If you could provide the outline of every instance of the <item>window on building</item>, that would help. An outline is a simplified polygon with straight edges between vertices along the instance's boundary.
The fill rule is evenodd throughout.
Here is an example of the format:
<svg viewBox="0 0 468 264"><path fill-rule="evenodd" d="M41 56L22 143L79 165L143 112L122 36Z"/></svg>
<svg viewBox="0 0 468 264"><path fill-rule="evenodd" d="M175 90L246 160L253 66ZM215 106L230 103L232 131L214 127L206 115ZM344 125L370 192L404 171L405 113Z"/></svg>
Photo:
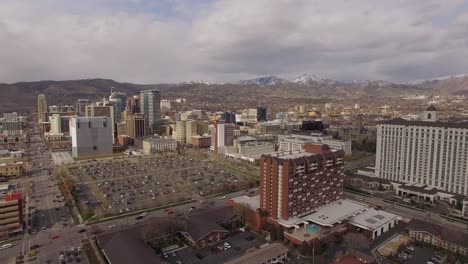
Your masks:
<svg viewBox="0 0 468 264"><path fill-rule="evenodd" d="M97 150L99 148L97 146L93 146L93 150Z"/></svg>

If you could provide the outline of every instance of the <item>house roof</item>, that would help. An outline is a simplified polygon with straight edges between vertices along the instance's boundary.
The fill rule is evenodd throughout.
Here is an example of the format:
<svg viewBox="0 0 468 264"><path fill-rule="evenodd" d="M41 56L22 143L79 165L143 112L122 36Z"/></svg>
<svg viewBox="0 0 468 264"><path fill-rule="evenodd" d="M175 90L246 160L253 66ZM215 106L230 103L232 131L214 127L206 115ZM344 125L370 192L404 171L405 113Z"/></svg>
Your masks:
<svg viewBox="0 0 468 264"><path fill-rule="evenodd" d="M125 230L119 232L107 233L97 236L100 247L110 262L110 264L124 264L128 263L151 264L165 263L154 252L139 236L141 232L140 228L133 228Z"/></svg>
<svg viewBox="0 0 468 264"><path fill-rule="evenodd" d="M196 241L202 238L208 234L213 231L222 231L226 232L228 231L217 223L228 219L234 216L234 212L232 207L223 207L221 208L217 208L202 212L194 215L188 216L187 223L187 233L191 236L194 241Z"/></svg>
<svg viewBox="0 0 468 264"><path fill-rule="evenodd" d="M410 230L429 233L445 241L463 246L464 247L468 247L468 234L466 233L453 230L446 227L431 223L417 219L412 219L408 224L408 229Z"/></svg>
<svg viewBox="0 0 468 264"><path fill-rule="evenodd" d="M427 111L437 111L436 107L435 106L431 104L426 110Z"/></svg>

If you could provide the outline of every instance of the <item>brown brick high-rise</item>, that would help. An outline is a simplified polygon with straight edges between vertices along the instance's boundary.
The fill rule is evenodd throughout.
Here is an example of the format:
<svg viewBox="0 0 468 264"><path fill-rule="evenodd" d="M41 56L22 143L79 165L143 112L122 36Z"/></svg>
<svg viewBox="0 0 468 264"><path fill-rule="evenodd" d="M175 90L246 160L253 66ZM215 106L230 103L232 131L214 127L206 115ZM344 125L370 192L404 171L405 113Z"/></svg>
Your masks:
<svg viewBox="0 0 468 264"><path fill-rule="evenodd" d="M312 213L315 209L340 199L343 192L344 174L344 152L341 150L331 150L325 145L308 144L305 147L306 152L282 155L262 155L260 162L260 207L269 213L272 218L288 220L303 216Z"/></svg>

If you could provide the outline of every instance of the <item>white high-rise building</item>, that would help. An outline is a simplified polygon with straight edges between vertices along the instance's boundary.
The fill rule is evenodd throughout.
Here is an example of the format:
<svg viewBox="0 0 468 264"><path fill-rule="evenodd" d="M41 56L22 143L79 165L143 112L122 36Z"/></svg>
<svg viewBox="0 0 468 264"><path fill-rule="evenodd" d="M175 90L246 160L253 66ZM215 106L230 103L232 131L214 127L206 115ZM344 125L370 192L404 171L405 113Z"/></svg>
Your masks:
<svg viewBox="0 0 468 264"><path fill-rule="evenodd" d="M229 123L227 124L223 122L225 121L217 121L216 123L210 126L211 134L211 149L215 151L215 153L217 153L222 149L227 146L233 146L234 136L234 125Z"/></svg>
<svg viewBox="0 0 468 264"><path fill-rule="evenodd" d="M72 139L72 156L75 158L87 157L104 156L113 154L112 145L113 139L111 135L112 131L112 125L111 118L107 117L79 117L75 116L70 118L70 132Z"/></svg>
<svg viewBox="0 0 468 264"><path fill-rule="evenodd" d="M59 114L53 114L53 115L49 117L50 125L50 133L56 135L62 133L61 128L61 118Z"/></svg>
<svg viewBox="0 0 468 264"><path fill-rule="evenodd" d="M399 182L410 183L417 183L453 193L468 195L468 122L462 123L451 123L438 121L437 110L434 106L430 106L423 114L421 121L408 121L400 118L384 122L377 126L377 151L375 172L377 177Z"/></svg>

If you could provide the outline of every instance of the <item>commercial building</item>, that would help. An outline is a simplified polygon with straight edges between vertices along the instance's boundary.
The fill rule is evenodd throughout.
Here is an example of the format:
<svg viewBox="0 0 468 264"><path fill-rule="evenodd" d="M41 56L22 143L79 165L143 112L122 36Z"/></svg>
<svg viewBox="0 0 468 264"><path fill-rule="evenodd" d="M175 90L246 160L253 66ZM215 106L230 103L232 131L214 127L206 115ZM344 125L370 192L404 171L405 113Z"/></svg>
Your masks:
<svg viewBox="0 0 468 264"><path fill-rule="evenodd" d="M186 141L186 126L187 126L185 121L176 121L175 125L174 138L176 140L179 142L181 142L185 143Z"/></svg>
<svg viewBox="0 0 468 264"><path fill-rule="evenodd" d="M146 131L145 126L146 122L145 117L143 114L139 113L127 113L126 122L125 120L126 128L126 134L132 139L138 138L146 136Z"/></svg>
<svg viewBox="0 0 468 264"><path fill-rule="evenodd" d="M263 155L260 160L260 208L269 213L272 218L277 219L288 220L312 213L317 208L331 203L340 199L343 192L342 190L344 178L344 152L340 150L331 150L325 145L306 145L305 152L299 152L292 154L283 154L279 153L268 155Z"/></svg>
<svg viewBox="0 0 468 264"><path fill-rule="evenodd" d="M112 155L113 151L112 147L113 137L109 136L112 134L112 125L110 117L75 117L70 118L70 131L72 139L72 156L75 158L91 157L100 156Z"/></svg>
<svg viewBox="0 0 468 264"><path fill-rule="evenodd" d="M86 106L91 104L89 99L78 99L76 102L75 107L75 111L76 115L81 116L85 116L86 114Z"/></svg>
<svg viewBox="0 0 468 264"><path fill-rule="evenodd" d="M161 111L160 100L161 102L160 92L156 90L146 90L140 92L140 111L144 114L146 118L147 124L146 128L153 132L158 130L158 127L161 120Z"/></svg>
<svg viewBox="0 0 468 264"><path fill-rule="evenodd" d="M265 142L259 141L255 138L247 136L238 138L233 141L233 146L227 147L225 154L238 155L243 155L253 157L258 157L263 154L267 154L275 152L275 145L270 142Z"/></svg>
<svg viewBox="0 0 468 264"><path fill-rule="evenodd" d="M38 108L38 121L39 123L47 121L46 119L45 121L44 113L47 112L47 102L45 94L39 94L38 97L38 102L37 100Z"/></svg>
<svg viewBox="0 0 468 264"><path fill-rule="evenodd" d="M173 151L177 150L177 148L178 144L176 140L168 138L160 137L147 137L149 138L145 138L142 142L142 149L144 153L149 154L161 152Z"/></svg>
<svg viewBox="0 0 468 264"><path fill-rule="evenodd" d="M191 141L192 146L199 148L209 148L211 145L211 136L201 136L197 135L191 137L192 141L192 143Z"/></svg>
<svg viewBox="0 0 468 264"><path fill-rule="evenodd" d="M314 132L306 135L300 134L278 135L278 151L303 151L306 144L327 144L330 148L344 151L345 155L352 155L352 145L351 141L335 140L329 135L325 135L320 132Z"/></svg>
<svg viewBox="0 0 468 264"><path fill-rule="evenodd" d="M256 128L257 128L257 133L262 134L277 134L281 133L281 124L279 123L269 123L265 122L263 123L259 123Z"/></svg>
<svg viewBox="0 0 468 264"><path fill-rule="evenodd" d="M1 129L0 131L3 137L14 137L23 136L24 132L23 133L24 125L24 119L23 117L18 115L16 111L11 113L3 113L3 117L0 121Z"/></svg>
<svg viewBox="0 0 468 264"><path fill-rule="evenodd" d="M408 121L401 118L383 122L377 126L376 176L381 178L399 182L424 184L447 192L468 195L468 122L462 123L440 122L437 117L437 109L431 105L424 113L421 121Z"/></svg>
<svg viewBox="0 0 468 264"><path fill-rule="evenodd" d="M127 101L127 97L125 93L119 92L111 92L111 95L109 96L109 100L114 108L114 119L116 123L122 121L122 112L125 110Z"/></svg>
<svg viewBox="0 0 468 264"><path fill-rule="evenodd" d="M394 214L384 211L370 208L349 220L349 230L353 231L357 231L362 233L366 236L369 241L371 241L382 235L389 230L394 227L398 224L398 216Z"/></svg>
<svg viewBox="0 0 468 264"><path fill-rule="evenodd" d="M468 256L468 234L435 224L417 219L413 219L408 223L407 228L409 232L409 236L416 240L424 242L432 245L436 247L441 248L464 256Z"/></svg>
<svg viewBox="0 0 468 264"><path fill-rule="evenodd" d="M227 262L224 264L257 264L261 263L268 264L283 263L287 260L288 248L281 243L274 243L263 246L259 248L255 248L247 251L244 255L233 260Z"/></svg>
<svg viewBox="0 0 468 264"><path fill-rule="evenodd" d="M14 162L12 163L0 163L0 176L18 177L24 175L24 166L23 162Z"/></svg>
<svg viewBox="0 0 468 264"><path fill-rule="evenodd" d="M134 96L132 97L127 99L127 103L126 108L127 113L135 114L136 113L141 113L140 108L140 97L138 96Z"/></svg>
<svg viewBox="0 0 468 264"><path fill-rule="evenodd" d="M115 130L114 107L111 105L89 105L85 107L86 111L86 117L107 117L109 118L109 122L108 126L112 129L111 130L110 134L112 139L113 140L115 136Z"/></svg>
<svg viewBox="0 0 468 264"><path fill-rule="evenodd" d="M21 194L17 193L8 193L4 199L0 200L0 237L4 238L17 233L21 232L23 229L23 224L24 220L23 213L23 200Z"/></svg>
<svg viewBox="0 0 468 264"><path fill-rule="evenodd" d="M161 112L164 113L169 112L171 109L171 101L169 100L161 100Z"/></svg>
<svg viewBox="0 0 468 264"><path fill-rule="evenodd" d="M265 107L258 107L257 110L257 114L256 112L257 117L257 121L260 122L266 122L267 120L267 108Z"/></svg>
<svg viewBox="0 0 468 264"><path fill-rule="evenodd" d="M233 145L234 135L234 125L232 124L227 124L223 121L217 121L212 125L210 126L211 134L211 146L210 148L217 154L218 152L223 151L225 146L231 146Z"/></svg>

